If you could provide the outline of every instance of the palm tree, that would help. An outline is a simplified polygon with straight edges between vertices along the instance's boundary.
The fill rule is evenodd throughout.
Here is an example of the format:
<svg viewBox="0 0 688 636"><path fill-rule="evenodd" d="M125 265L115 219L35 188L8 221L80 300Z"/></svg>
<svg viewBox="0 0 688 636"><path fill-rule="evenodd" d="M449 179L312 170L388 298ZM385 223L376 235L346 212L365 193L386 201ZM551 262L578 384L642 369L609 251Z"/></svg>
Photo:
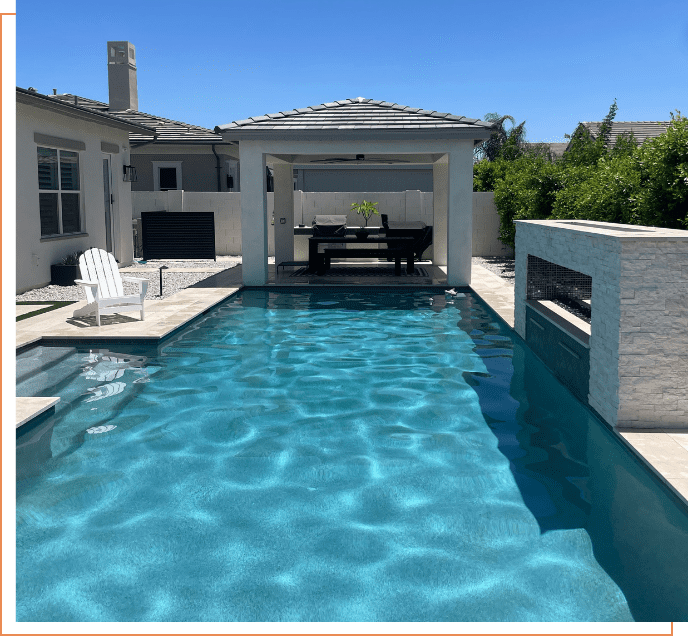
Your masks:
<svg viewBox="0 0 688 636"><path fill-rule="evenodd" d="M476 146L474 153L474 162L483 160L494 161L500 154L504 146L509 142L509 146L513 147L511 154L516 150L520 148L525 138L525 121L517 126L513 117L509 115L500 116L498 113L489 113L484 116L483 120L496 124L489 139ZM512 126L509 130L505 129L504 124L507 120L511 122Z"/></svg>

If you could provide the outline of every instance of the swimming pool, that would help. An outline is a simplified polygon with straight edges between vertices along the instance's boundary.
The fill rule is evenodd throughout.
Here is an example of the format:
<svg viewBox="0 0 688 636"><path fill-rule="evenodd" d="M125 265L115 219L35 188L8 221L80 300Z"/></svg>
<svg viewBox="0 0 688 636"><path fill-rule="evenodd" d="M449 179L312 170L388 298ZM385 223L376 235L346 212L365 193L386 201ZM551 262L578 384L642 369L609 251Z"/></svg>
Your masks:
<svg viewBox="0 0 688 636"><path fill-rule="evenodd" d="M688 619L688 514L611 433L554 378L524 344L474 296L445 297L442 292L292 292L245 290L158 346L36 347L17 356L18 395L61 396L56 413L17 439L17 619L21 621L675 621Z"/></svg>

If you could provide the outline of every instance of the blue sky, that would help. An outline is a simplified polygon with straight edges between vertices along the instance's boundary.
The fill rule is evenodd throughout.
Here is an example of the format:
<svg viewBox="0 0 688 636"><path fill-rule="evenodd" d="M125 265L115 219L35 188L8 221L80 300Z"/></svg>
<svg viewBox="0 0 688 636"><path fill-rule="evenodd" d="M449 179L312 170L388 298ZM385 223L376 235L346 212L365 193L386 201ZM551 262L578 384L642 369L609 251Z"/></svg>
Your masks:
<svg viewBox="0 0 688 636"><path fill-rule="evenodd" d="M512 115L518 122L525 120L529 141L561 141L579 121L602 120L614 98L618 99L617 121L669 119L669 111L688 113L688 4L684 1L558 1L514 3L499 0L488 3L448 1L420 2L373 0L273 2L156 1L95 3L76 0L66 3L20 0L17 4L17 86L49 93L54 89L107 102L106 41L129 40L137 49L139 110L209 128L238 119L359 96L478 118L489 112Z"/></svg>

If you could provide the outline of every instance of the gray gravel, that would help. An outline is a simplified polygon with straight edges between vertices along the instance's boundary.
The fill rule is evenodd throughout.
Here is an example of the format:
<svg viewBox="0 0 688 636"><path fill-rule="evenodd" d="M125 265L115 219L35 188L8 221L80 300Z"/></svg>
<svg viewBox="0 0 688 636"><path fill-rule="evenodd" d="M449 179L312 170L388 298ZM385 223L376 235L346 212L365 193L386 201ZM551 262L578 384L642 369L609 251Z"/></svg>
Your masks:
<svg viewBox="0 0 688 636"><path fill-rule="evenodd" d="M170 268L183 268L189 271L181 272L163 271L163 298L167 298L181 290L213 275L219 270L232 268L241 263L241 257L219 257L217 261L188 261L152 260L145 262L137 262L131 266L120 268L121 275L142 278L150 280L146 296L147 299L160 299L159 281L160 281L159 269L163 264ZM66 286L48 285L48 286L28 291L16 296L16 302L27 301L85 301L85 293L78 285ZM124 282L124 293L138 293L138 284ZM192 271L211 268L216 271Z"/></svg>
<svg viewBox="0 0 688 636"><path fill-rule="evenodd" d="M148 278L149 283L146 299L159 299L159 269L163 264L170 268L185 268L185 272L163 271L163 298L167 298L181 290L213 275L220 269L229 269L241 263L241 257L218 257L218 261L208 260L180 261L166 260L152 260L144 262L136 262L131 266L121 268L121 275ZM48 285L48 286L32 290L16 296L16 302L27 301L85 301L84 292L77 286L64 286ZM514 259L499 257L473 257L473 261L504 279L509 284L514 285ZM125 293L136 293L138 285L125 282L124 287ZM217 271L192 271L211 268ZM274 262L274 258L270 258L268 262Z"/></svg>

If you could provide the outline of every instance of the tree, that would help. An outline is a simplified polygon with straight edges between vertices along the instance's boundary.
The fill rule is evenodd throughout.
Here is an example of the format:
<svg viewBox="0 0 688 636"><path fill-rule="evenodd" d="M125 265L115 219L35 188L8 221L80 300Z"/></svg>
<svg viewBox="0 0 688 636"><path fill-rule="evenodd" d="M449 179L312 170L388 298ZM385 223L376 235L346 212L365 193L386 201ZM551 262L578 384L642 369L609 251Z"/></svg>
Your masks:
<svg viewBox="0 0 688 636"><path fill-rule="evenodd" d="M571 218L675 228L688 228L688 118L671 113L672 122L666 133L638 145L632 134L618 136L612 146L611 128L618 107L615 99L596 136L580 123L570 138L569 148L561 160L554 162L542 148L525 148L519 139L522 132L517 125L503 135L497 151L495 144L487 147L494 151L491 161L486 158L474 164L474 191L494 191L495 203L500 216L500 241L514 247L515 233L514 221L520 219ZM499 120L503 123L506 119L491 114Z"/></svg>
<svg viewBox="0 0 688 636"><path fill-rule="evenodd" d="M545 155L527 153L509 163L503 160L499 162L508 166L502 178L495 180L494 190L495 204L500 215L500 242L515 247L515 230L514 221L522 219L545 219L551 216L556 193L560 188L561 169L558 162L551 162Z"/></svg>
<svg viewBox="0 0 688 636"><path fill-rule="evenodd" d="M593 136L589 129L580 122L571 135L565 135L570 141L567 150L564 154L563 161L570 166L579 166L583 165L592 166L596 165L600 158L607 154L610 146L612 123L615 117L618 107L615 99L600 126L597 137Z"/></svg>
<svg viewBox="0 0 688 636"><path fill-rule="evenodd" d="M639 148L637 155L638 168L640 172L640 186L637 198L638 221L643 224L677 229L688 228L688 119L677 110L677 115L671 114L672 121L665 134L647 141Z"/></svg>
<svg viewBox="0 0 688 636"><path fill-rule="evenodd" d="M521 149L525 138L525 121L517 126L515 124L515 120L512 116L508 115L501 116L497 113L489 113L484 116L484 121L495 123L495 128L488 139L477 146L474 151L474 162L476 163L484 160L491 161L495 161L501 154L504 147L508 146L510 154L514 156L517 151ZM510 121L512 126L508 131L505 127L504 122Z"/></svg>

